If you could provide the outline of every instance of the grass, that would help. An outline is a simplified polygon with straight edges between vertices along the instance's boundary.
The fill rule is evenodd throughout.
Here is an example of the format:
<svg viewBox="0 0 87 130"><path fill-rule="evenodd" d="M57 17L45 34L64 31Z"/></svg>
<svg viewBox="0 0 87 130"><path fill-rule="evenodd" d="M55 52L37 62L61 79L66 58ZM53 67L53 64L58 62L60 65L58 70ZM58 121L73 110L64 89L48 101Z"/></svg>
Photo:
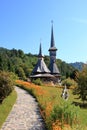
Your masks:
<svg viewBox="0 0 87 130"><path fill-rule="evenodd" d="M81 123L84 127L86 125L87 127L87 109L85 109L81 108L81 109L80 115Z"/></svg>
<svg viewBox="0 0 87 130"><path fill-rule="evenodd" d="M31 90L32 88L32 91L37 99L37 101L38 101L41 108L41 113L47 125L48 125L48 121L47 121L49 116L50 116L52 110L55 105L60 105L63 100L61 96L62 92L62 88L61 88L58 86L55 87L51 86L38 86L31 83L20 81L19 81L16 83L23 86L21 87L25 86L23 87ZM72 130L87 130L87 109L85 108L80 108L79 117L79 121L77 125L73 126ZM77 95L73 95L72 93L72 89L69 89L69 96L68 101L74 103L72 102L82 103L81 100L79 100Z"/></svg>
<svg viewBox="0 0 87 130"><path fill-rule="evenodd" d="M2 125L6 119L8 115L11 110L13 105L14 105L15 101L16 101L17 95L15 90L13 90L13 92L6 98L4 100L2 104L0 104L0 129Z"/></svg>
<svg viewBox="0 0 87 130"><path fill-rule="evenodd" d="M54 87L49 87L45 86L47 87L43 86L44 90L48 91L49 93L50 100L53 101L53 105L56 105L61 103L62 101L61 94L62 92L62 88ZM78 128L75 128L74 126L73 130L78 130L76 129L81 130L87 130L87 108L80 108L79 117L79 123L80 127L79 125ZM73 102L77 102L78 104L83 102L79 99L78 100L78 96L77 95L73 95L72 93L72 89L68 89L70 90L67 92L69 92L69 96L68 101ZM44 100L47 100L47 97L44 97Z"/></svg>

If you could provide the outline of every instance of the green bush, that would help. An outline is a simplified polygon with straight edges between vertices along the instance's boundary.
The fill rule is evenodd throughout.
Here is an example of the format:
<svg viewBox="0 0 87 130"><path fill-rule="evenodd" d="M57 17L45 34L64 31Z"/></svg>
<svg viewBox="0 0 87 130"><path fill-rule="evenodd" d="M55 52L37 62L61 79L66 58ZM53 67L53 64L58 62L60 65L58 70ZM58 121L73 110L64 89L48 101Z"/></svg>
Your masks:
<svg viewBox="0 0 87 130"><path fill-rule="evenodd" d="M62 85L66 86L64 85L68 86L66 87L68 88L72 86L76 87L77 85L76 81L75 81L72 79L68 78L62 81Z"/></svg>
<svg viewBox="0 0 87 130"><path fill-rule="evenodd" d="M1 104L4 99L5 98L12 92L14 83L13 74L8 72L0 71L0 102Z"/></svg>
<svg viewBox="0 0 87 130"><path fill-rule="evenodd" d="M34 78L32 82L37 85L42 85L42 82L40 78L37 78L35 81Z"/></svg>
<svg viewBox="0 0 87 130"><path fill-rule="evenodd" d="M72 104L65 101L63 101L62 104L58 105L59 106L54 106L53 110L50 117L51 121L52 121L54 122L58 120L61 124L61 128L64 124L69 124L71 126L76 123L77 123L78 119L78 115L79 115L80 108L73 105Z"/></svg>

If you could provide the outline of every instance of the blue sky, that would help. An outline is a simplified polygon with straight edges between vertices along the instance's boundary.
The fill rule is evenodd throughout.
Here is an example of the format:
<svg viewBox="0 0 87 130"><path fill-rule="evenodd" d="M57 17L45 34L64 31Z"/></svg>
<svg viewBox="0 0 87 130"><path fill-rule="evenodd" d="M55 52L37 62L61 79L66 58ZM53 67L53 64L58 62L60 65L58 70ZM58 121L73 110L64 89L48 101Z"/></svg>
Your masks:
<svg viewBox="0 0 87 130"><path fill-rule="evenodd" d="M42 46L42 50L44 55L49 55L49 54L48 50L50 46L51 28L51 20L55 21L53 25L54 29L54 33L55 45L58 49L57 54L57 58L58 58L69 63L72 62L81 61L86 63L87 61L87 53L86 55L87 49L87 0L36 0L0 0L0 47L4 47L10 49L14 48L17 49L21 49L26 53L38 54L39 46L41 40Z"/></svg>

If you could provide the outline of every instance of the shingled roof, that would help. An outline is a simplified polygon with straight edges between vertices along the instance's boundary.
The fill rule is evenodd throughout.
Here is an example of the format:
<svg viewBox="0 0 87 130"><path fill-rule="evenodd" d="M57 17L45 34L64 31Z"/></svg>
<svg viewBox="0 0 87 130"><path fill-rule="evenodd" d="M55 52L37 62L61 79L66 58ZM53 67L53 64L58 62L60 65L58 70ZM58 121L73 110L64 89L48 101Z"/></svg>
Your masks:
<svg viewBox="0 0 87 130"><path fill-rule="evenodd" d="M43 59L43 58L39 59L38 60L38 61L35 67L36 68L34 68L32 73L34 74L35 73L50 73L50 71L47 67Z"/></svg>
<svg viewBox="0 0 87 130"><path fill-rule="evenodd" d="M42 53L41 43L40 42L40 47L38 56L38 60L36 65L32 72L32 75L36 74L40 74L50 73L50 71L47 67L44 61ZM42 76L43 75L41 75L41 76Z"/></svg>
<svg viewBox="0 0 87 130"><path fill-rule="evenodd" d="M51 72L51 74L60 74L60 72L55 62L51 63L49 68Z"/></svg>

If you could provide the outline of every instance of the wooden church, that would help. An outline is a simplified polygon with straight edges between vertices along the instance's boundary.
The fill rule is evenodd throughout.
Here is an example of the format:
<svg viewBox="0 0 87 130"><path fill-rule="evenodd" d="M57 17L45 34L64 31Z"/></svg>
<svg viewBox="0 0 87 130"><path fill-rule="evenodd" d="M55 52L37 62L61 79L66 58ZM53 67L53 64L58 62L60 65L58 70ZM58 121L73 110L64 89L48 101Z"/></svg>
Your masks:
<svg viewBox="0 0 87 130"><path fill-rule="evenodd" d="M53 29L53 25L52 23L51 32L51 42L49 50L50 59L49 68L47 67L44 61L44 58L42 54L42 51L41 42L40 45L38 57L38 60L36 66L34 68L30 77L34 79L40 78L46 81L54 81L52 82L56 83L60 81L60 75L61 77L60 72L56 64L56 54L57 48L55 47L54 36Z"/></svg>

